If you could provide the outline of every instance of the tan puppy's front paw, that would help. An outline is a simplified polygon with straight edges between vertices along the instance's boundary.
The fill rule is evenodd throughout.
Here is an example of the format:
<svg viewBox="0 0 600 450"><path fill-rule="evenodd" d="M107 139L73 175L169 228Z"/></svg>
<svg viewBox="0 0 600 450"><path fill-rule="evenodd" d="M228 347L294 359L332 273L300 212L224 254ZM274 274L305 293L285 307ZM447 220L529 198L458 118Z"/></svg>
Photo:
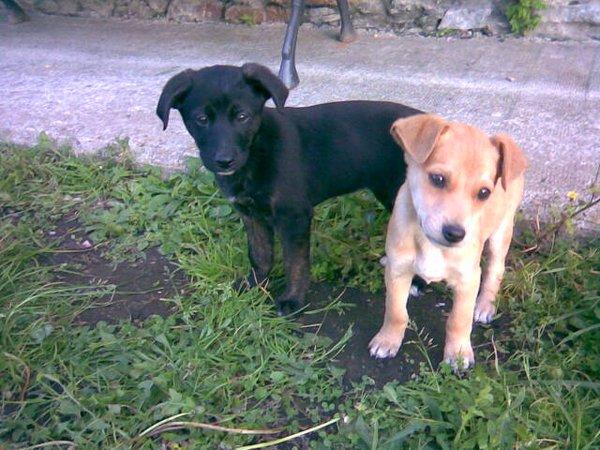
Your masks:
<svg viewBox="0 0 600 450"><path fill-rule="evenodd" d="M474 353L471 345L469 341L465 342L447 343L444 352L444 362L448 363L452 368L454 372L459 372L467 370L474 365Z"/></svg>
<svg viewBox="0 0 600 450"><path fill-rule="evenodd" d="M385 330L381 329L377 334L370 342L369 345L370 354L374 357L379 359L395 357L403 341L404 331L395 331Z"/></svg>
<svg viewBox="0 0 600 450"><path fill-rule="evenodd" d="M474 312L474 321L486 324L491 322L494 317L496 312L496 308L493 302L489 300L485 299L479 299L478 297L476 304Z"/></svg>

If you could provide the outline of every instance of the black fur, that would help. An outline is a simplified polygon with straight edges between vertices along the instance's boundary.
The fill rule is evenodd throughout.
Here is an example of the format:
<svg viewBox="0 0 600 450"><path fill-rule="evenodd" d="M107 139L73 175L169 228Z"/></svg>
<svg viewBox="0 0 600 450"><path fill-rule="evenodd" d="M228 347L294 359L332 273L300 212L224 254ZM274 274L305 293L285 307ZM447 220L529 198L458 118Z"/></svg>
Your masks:
<svg viewBox="0 0 600 450"><path fill-rule="evenodd" d="M398 118L417 114L422 112L403 105L387 102L353 101L323 104L300 108L283 108L288 92L281 81L265 67L255 64L246 64L242 67L212 66L197 71L187 70L173 77L165 86L158 104L157 113L166 129L171 108L178 109L189 132L195 140L205 167L215 174L217 183L224 195L230 199L242 217L247 233L252 270L246 281L251 287L264 282L272 268L274 231L281 236L287 285L285 291L277 300L278 311L288 313L302 306L309 283L310 229L313 207L326 199L363 188L369 188L390 211L397 192L405 177L405 164L402 152L389 133L392 123ZM272 98L278 109L263 107L268 98Z"/></svg>

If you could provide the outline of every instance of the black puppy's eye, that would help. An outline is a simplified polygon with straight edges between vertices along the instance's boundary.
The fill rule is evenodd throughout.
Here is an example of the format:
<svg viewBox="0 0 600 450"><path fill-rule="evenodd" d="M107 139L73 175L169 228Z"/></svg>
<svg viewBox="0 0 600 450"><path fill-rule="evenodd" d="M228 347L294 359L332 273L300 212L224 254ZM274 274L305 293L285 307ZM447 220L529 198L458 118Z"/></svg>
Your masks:
<svg viewBox="0 0 600 450"><path fill-rule="evenodd" d="M491 193L491 191L487 188L481 188L477 194L477 198L482 201L488 199Z"/></svg>
<svg viewBox="0 0 600 450"><path fill-rule="evenodd" d="M201 114L202 115L198 115L196 119L197 123L204 126L205 125L207 125L209 121L208 116Z"/></svg>
<svg viewBox="0 0 600 450"><path fill-rule="evenodd" d="M431 183L436 187L441 189L445 187L446 185L446 180L444 176L440 174L429 174L429 178Z"/></svg>
<svg viewBox="0 0 600 450"><path fill-rule="evenodd" d="M243 112L241 112L236 115L236 120L240 122L246 122L249 118L250 117L247 113Z"/></svg>

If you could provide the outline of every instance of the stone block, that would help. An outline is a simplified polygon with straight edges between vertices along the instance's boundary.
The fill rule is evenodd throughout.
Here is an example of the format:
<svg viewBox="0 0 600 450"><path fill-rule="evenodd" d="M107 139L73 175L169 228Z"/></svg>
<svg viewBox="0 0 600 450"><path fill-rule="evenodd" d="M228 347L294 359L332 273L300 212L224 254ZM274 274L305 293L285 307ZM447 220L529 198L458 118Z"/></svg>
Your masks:
<svg viewBox="0 0 600 450"><path fill-rule="evenodd" d="M386 10L384 2L381 0L350 0L351 12L358 12L362 14L371 15L381 15L384 19L386 16Z"/></svg>
<svg viewBox="0 0 600 450"><path fill-rule="evenodd" d="M118 17L129 18L150 19L162 17L166 16L167 8L169 3L168 0L117 0L113 12L113 16Z"/></svg>
<svg viewBox="0 0 600 450"><path fill-rule="evenodd" d="M79 8L78 15L85 17L93 17L106 18L111 17L114 9L114 0L79 0Z"/></svg>
<svg viewBox="0 0 600 450"><path fill-rule="evenodd" d="M414 18L420 14L431 15L441 19L448 8L455 2L451 0L384 0L389 14L395 16L410 16Z"/></svg>
<svg viewBox="0 0 600 450"><path fill-rule="evenodd" d="M548 2L548 7L539 12L541 19L539 26L533 32L533 34L557 38L584 39L600 39L600 1L596 0L562 1L555 0Z"/></svg>
<svg viewBox="0 0 600 450"><path fill-rule="evenodd" d="M450 29L463 30L480 29L485 28L488 24L494 8L493 0L461 0L451 7L446 11L438 28L441 29Z"/></svg>
<svg viewBox="0 0 600 450"><path fill-rule="evenodd" d="M309 21L314 24L319 25L327 24L331 25L335 25L339 24L340 16L338 10L328 7L317 7L313 8L309 8L307 11L307 16Z"/></svg>
<svg viewBox="0 0 600 450"><path fill-rule="evenodd" d="M79 4L77 0L37 0L33 5L34 8L46 14L65 15L71 16L78 15L79 11Z"/></svg>
<svg viewBox="0 0 600 450"><path fill-rule="evenodd" d="M172 0L168 7L167 18L170 20L181 22L197 22L205 20L218 20L223 18L223 4L217 0L200 0L196 1L184 0Z"/></svg>
<svg viewBox="0 0 600 450"><path fill-rule="evenodd" d="M225 9L225 21L233 23L241 23L249 25L256 25L260 24L266 20L266 12L264 8L250 5L232 5Z"/></svg>
<svg viewBox="0 0 600 450"><path fill-rule="evenodd" d="M278 5L272 4L265 7L265 20L268 22L287 22L289 18L289 9Z"/></svg>

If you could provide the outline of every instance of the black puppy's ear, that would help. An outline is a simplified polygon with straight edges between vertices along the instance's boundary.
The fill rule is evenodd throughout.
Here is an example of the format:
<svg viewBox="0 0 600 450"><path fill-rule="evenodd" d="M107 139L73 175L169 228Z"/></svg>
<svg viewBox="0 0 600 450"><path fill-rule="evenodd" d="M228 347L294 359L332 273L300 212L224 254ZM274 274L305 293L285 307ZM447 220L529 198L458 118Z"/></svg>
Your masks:
<svg viewBox="0 0 600 450"><path fill-rule="evenodd" d="M174 76L168 81L164 87L156 109L156 113L163 122L163 131L167 128L169 120L170 108L178 108L192 86L192 78L193 70L188 69Z"/></svg>
<svg viewBox="0 0 600 450"><path fill-rule="evenodd" d="M277 108L278 109L282 109L289 94L289 91L282 81L266 67L255 63L247 63L242 66L242 73L245 80L256 88L264 93L267 98L272 98Z"/></svg>

